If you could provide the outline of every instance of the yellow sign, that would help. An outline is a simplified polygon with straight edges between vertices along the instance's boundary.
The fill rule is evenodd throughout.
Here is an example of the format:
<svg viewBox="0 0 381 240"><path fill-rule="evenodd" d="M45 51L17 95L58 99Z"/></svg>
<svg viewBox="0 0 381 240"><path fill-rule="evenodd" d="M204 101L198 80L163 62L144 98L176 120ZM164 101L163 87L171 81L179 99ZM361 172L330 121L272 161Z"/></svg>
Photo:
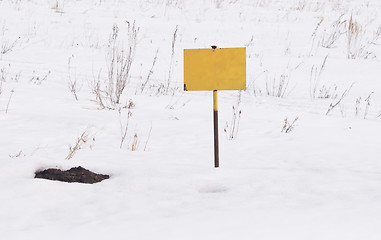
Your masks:
<svg viewBox="0 0 381 240"><path fill-rule="evenodd" d="M184 91L224 90L246 90L246 48L216 48L214 49L184 49Z"/></svg>

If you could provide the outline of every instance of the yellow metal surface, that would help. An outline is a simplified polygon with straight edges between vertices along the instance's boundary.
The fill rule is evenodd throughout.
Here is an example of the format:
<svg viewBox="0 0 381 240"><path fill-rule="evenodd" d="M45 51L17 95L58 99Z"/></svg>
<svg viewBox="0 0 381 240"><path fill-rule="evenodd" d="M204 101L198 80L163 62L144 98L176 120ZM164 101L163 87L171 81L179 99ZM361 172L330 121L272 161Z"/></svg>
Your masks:
<svg viewBox="0 0 381 240"><path fill-rule="evenodd" d="M184 49L184 90L191 91L216 90L246 90L246 48L217 48L215 49Z"/></svg>
<svg viewBox="0 0 381 240"><path fill-rule="evenodd" d="M218 111L218 103L217 90L213 90L213 109L214 111Z"/></svg>

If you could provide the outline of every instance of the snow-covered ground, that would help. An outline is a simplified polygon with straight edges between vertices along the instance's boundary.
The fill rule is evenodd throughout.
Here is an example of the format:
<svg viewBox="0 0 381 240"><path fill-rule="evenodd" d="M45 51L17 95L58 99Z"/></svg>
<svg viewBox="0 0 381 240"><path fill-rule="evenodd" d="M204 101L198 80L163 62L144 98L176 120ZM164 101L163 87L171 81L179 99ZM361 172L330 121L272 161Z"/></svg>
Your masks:
<svg viewBox="0 0 381 240"><path fill-rule="evenodd" d="M381 150L380 145L381 119L381 2L377 0L200 0L196 1L174 0L43 0L0 0L0 239L217 239L368 240L381 238ZM183 49L211 47L247 47L247 91L219 91L220 169L213 168L212 92L183 92ZM35 171L47 168L67 169L80 165L95 172L111 175L110 179L93 185L33 179ZM134 52L127 84L118 103L108 101L105 92L110 90L108 83L112 52L126 59L131 48ZM83 133L84 139L69 160L69 153ZM103 100L103 108L97 95L97 89Z"/></svg>

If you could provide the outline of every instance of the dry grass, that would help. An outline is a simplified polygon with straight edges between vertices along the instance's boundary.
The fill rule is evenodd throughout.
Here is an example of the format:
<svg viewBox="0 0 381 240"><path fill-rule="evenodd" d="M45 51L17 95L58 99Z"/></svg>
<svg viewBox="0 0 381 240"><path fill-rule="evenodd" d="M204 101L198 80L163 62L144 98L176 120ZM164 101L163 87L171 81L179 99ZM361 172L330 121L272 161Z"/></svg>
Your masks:
<svg viewBox="0 0 381 240"><path fill-rule="evenodd" d="M129 146L129 150L134 151L136 151L138 148L140 144L140 140L138 136L138 134L139 133L135 132L131 140L130 141Z"/></svg>
<svg viewBox="0 0 381 240"><path fill-rule="evenodd" d="M78 94L77 94L79 90L77 78L75 75L73 80L71 73L71 61L72 57L71 56L68 60L68 88L69 90L73 95L76 101L78 101Z"/></svg>
<svg viewBox="0 0 381 240"><path fill-rule="evenodd" d="M115 24L112 29L112 34L110 35L108 47L108 72L106 81L101 81L101 74L99 72L96 80L95 78L91 85L92 92L95 97L95 102L103 109L116 109L121 103L121 99L130 78L130 72L134 58L135 52L136 51L137 37L139 30L135 23L136 22L131 23L127 21L128 43L127 47L122 46L119 40L119 27Z"/></svg>
<svg viewBox="0 0 381 240"><path fill-rule="evenodd" d="M10 158L15 158L24 157L27 155L25 154L24 154L23 150L20 150L18 153L9 155Z"/></svg>
<svg viewBox="0 0 381 240"><path fill-rule="evenodd" d="M317 95L317 93L321 79L323 71L324 71L328 56L328 54L324 59L321 66L319 68L315 65L314 64L311 68L310 77L310 97L313 99L315 99Z"/></svg>
<svg viewBox="0 0 381 240"><path fill-rule="evenodd" d="M353 19L352 15L348 23L347 32L347 58L350 59L354 59L358 57L362 54L363 50L363 49L360 45L364 32L364 31L361 25Z"/></svg>
<svg viewBox="0 0 381 240"><path fill-rule="evenodd" d="M126 122L124 126L123 127L122 118L122 113L120 108L118 111L119 115L119 119L121 135L120 148L121 150L122 148L124 143L127 135L129 124L130 119L132 116L132 112L128 110Z"/></svg>
<svg viewBox="0 0 381 240"><path fill-rule="evenodd" d="M142 136L141 138L141 131L140 131L136 129L132 132L129 130L130 128L133 113L129 110L127 113L127 116L125 122L125 124L123 124L122 119L123 118L122 109L118 109L119 116L119 120L121 136L121 140L119 146L121 150L126 144L128 150L132 151L136 151L140 149ZM148 133L147 139L145 142L143 151L147 151L148 149L148 145L150 138L152 130L152 122L151 125L150 129ZM127 143L126 142L127 139L129 139Z"/></svg>
<svg viewBox="0 0 381 240"><path fill-rule="evenodd" d="M149 81L153 73L153 69L154 69L156 63L159 50L158 48L157 50L154 57L152 65L144 83L142 83L140 90L140 91L142 94Z"/></svg>
<svg viewBox="0 0 381 240"><path fill-rule="evenodd" d="M241 99L242 91L239 91L236 104L232 106L232 118L230 122L226 122L224 129L224 131L228 140L232 140L236 138L237 138L241 116L242 112L240 108Z"/></svg>
<svg viewBox="0 0 381 240"><path fill-rule="evenodd" d="M333 102L330 104L326 113L327 116L333 109L334 109L338 106L341 106L341 104L344 98L345 98L352 88L354 84L351 84L351 86L343 92L341 96L337 101ZM343 111L342 109L342 113L343 115Z"/></svg>
<svg viewBox="0 0 381 240"><path fill-rule="evenodd" d="M1 96L2 92L3 83L6 82L7 76L7 70L4 65L0 70L0 94Z"/></svg>
<svg viewBox="0 0 381 240"><path fill-rule="evenodd" d="M359 116L362 111L361 112L362 108L361 106L363 102L365 105L365 109L364 112L363 119L366 119L368 115L369 110L371 105L371 98L374 93L375 92L371 92L364 100L365 101L362 101L362 97L361 96L356 99L355 108L355 116Z"/></svg>
<svg viewBox="0 0 381 240"><path fill-rule="evenodd" d="M169 69L168 75L167 82L165 86L165 94L167 94L168 95L171 84L172 79L172 75L174 64L174 58L176 42L178 29L178 25L176 25L176 28L173 34L172 39L171 49L172 49L171 53L171 57Z"/></svg>
<svg viewBox="0 0 381 240"><path fill-rule="evenodd" d="M9 107L9 106L13 95L15 91L14 90L13 88L11 91L11 93L7 103L5 112L7 115Z"/></svg>
<svg viewBox="0 0 381 240"><path fill-rule="evenodd" d="M51 9L55 10L56 13L60 13L63 14L64 12L64 5L65 1L63 0L57 1L59 0L56 0L52 3L51 8Z"/></svg>
<svg viewBox="0 0 381 240"><path fill-rule="evenodd" d="M381 37L381 26L375 31L371 37L367 33L366 28L364 27L358 22L354 19L352 14L348 23L346 35L347 37L347 58L350 59L362 58L365 59L372 57L376 57L370 49L371 46L375 44Z"/></svg>
<svg viewBox="0 0 381 240"><path fill-rule="evenodd" d="M342 20L343 14L341 14L338 18L338 19L333 22L330 26L329 29L324 29L324 31L321 40L321 46L325 48L330 48L334 47L337 42L344 33L345 35L346 29L346 20Z"/></svg>
<svg viewBox="0 0 381 240"><path fill-rule="evenodd" d="M65 159L65 160L69 160L74 157L74 156L79 150L83 149L90 139L92 140L92 144L89 145L90 150L91 149L93 148L93 143L95 142L95 138L90 136L89 131L89 129L86 129L76 140L74 146L69 145L69 152Z"/></svg>
<svg viewBox="0 0 381 240"><path fill-rule="evenodd" d="M144 147L144 151L148 151L148 144L151 136L152 128L152 121L151 124L147 139Z"/></svg>
<svg viewBox="0 0 381 240"><path fill-rule="evenodd" d="M287 133L291 132L294 129L296 121L298 120L298 117L297 117L291 122L287 119L289 118L285 118L283 127L281 131L282 132Z"/></svg>
<svg viewBox="0 0 381 240"><path fill-rule="evenodd" d="M18 44L21 39L21 37L19 37L13 40L9 40L5 35L7 28L5 24L4 23L1 30L0 43L0 52L1 54L5 54L9 52Z"/></svg>
<svg viewBox="0 0 381 240"><path fill-rule="evenodd" d="M338 88L337 85L333 85L328 87L324 85L319 89L318 93L317 98L322 99L336 99L338 97L338 93L337 92Z"/></svg>
<svg viewBox="0 0 381 240"><path fill-rule="evenodd" d="M33 70L33 75L29 81L34 84L37 85L41 85L42 83L42 82L46 81L49 76L51 73L50 69L46 74L41 76L36 74L35 70L34 72Z"/></svg>
<svg viewBox="0 0 381 240"><path fill-rule="evenodd" d="M272 80L267 80L266 83L266 93L268 96L272 96L282 98L287 97L290 92L288 91L289 83L290 80L288 75L284 74L280 74L279 78L274 77Z"/></svg>

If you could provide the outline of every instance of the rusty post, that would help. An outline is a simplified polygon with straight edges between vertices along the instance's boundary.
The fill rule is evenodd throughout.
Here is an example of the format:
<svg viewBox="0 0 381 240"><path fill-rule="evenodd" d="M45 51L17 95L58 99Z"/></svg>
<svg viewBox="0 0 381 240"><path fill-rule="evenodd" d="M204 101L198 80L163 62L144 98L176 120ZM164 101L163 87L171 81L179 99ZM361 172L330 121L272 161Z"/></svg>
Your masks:
<svg viewBox="0 0 381 240"><path fill-rule="evenodd" d="M214 164L215 162L215 168L218 168L219 166L219 149L218 130L218 111L217 94L217 90L213 90L213 111L214 129L214 155L215 159Z"/></svg>

